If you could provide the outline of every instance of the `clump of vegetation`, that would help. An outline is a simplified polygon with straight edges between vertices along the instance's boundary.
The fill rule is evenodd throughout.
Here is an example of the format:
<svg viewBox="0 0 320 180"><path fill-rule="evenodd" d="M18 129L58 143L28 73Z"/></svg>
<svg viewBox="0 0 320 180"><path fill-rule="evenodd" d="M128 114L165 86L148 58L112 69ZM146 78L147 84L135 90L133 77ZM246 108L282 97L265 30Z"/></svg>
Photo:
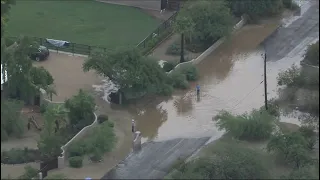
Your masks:
<svg viewBox="0 0 320 180"><path fill-rule="evenodd" d="M18 179L28 179L37 178L39 170L38 172L38 170L34 168L29 165L28 165L24 167L24 171L25 170L24 174L19 177Z"/></svg>
<svg viewBox="0 0 320 180"><path fill-rule="evenodd" d="M251 140L264 140L270 137L274 129L275 123L276 118L268 113L267 111L262 111L254 110L249 114L244 114L235 116L226 111L223 111L218 114L215 118L215 119L220 130L224 129L234 137L238 139Z"/></svg>
<svg viewBox="0 0 320 180"><path fill-rule="evenodd" d="M75 131L77 132L84 128L84 127L89 125L93 123L94 119L94 115L95 105L94 98L90 95L82 90L79 90L78 94L69 99L65 101L65 107L69 110L68 115L70 123Z"/></svg>
<svg viewBox="0 0 320 180"><path fill-rule="evenodd" d="M169 75L169 76L171 80L172 84L173 87L179 89L187 89L189 86L189 84L187 80L185 75L179 71L175 71L173 72Z"/></svg>
<svg viewBox="0 0 320 180"><path fill-rule="evenodd" d="M198 79L199 73L197 69L194 65L189 64L185 66L181 69L182 74L185 74L186 76L186 80L189 81L194 81Z"/></svg>
<svg viewBox="0 0 320 180"><path fill-rule="evenodd" d="M21 101L14 100L12 99L7 99L9 100L5 100L1 101L1 141L7 140L9 136L10 137L20 137L23 135L26 125L25 121L24 120L21 115L21 111L23 104Z"/></svg>
<svg viewBox="0 0 320 180"><path fill-rule="evenodd" d="M164 62L163 67L162 69L166 72L169 72L174 69L174 67L178 64L174 62L169 62L171 61L167 62Z"/></svg>
<svg viewBox="0 0 320 180"><path fill-rule="evenodd" d="M216 41L220 38L227 35L231 32L234 21L229 9L224 1L214 1L202 0L200 1L186 2L183 8L179 11L175 21L175 32L185 35L186 48L192 52L200 52L206 49L210 46Z"/></svg>
<svg viewBox="0 0 320 180"><path fill-rule="evenodd" d="M308 151L308 143L301 133L297 132L290 132L292 133L284 134L279 134L272 137L267 146L267 150L270 152L274 152L281 156L286 163L291 164L296 168L300 168L312 164L312 159L309 154Z"/></svg>
<svg viewBox="0 0 320 180"><path fill-rule="evenodd" d="M140 98L145 95L151 94L170 95L171 88L166 74L156 61L150 59L150 57L146 57L141 54L139 50L135 49L120 49L120 50L109 52L99 52L99 51L92 53L88 59L84 64L83 67L85 71L94 70L108 78L115 84L117 85L127 100Z"/></svg>
<svg viewBox="0 0 320 180"><path fill-rule="evenodd" d="M235 16L239 17L245 14L249 17L250 22L255 22L259 20L260 18L267 17L281 13L284 6L291 6L291 0L280 1L268 0L251 0L241 1L231 0L227 0L228 4L228 6L231 10L231 11Z"/></svg>
<svg viewBox="0 0 320 180"><path fill-rule="evenodd" d="M69 155L69 157L75 157L89 155L90 159L93 161L97 161L101 160L103 154L107 152L110 152L114 146L116 142L116 138L113 129L113 123L109 121L105 121L100 125L96 127L92 131L87 137L80 141L75 142L71 144L67 151Z"/></svg>
<svg viewBox="0 0 320 180"><path fill-rule="evenodd" d="M315 66L319 66L319 41L317 41L317 42L309 46L305 55L305 57L303 61L304 62L311 65Z"/></svg>
<svg viewBox="0 0 320 180"><path fill-rule="evenodd" d="M278 85L284 85L285 87L280 90L280 96L279 101L283 101L289 103L287 104L292 104L296 107L301 111L309 113L314 116L319 116L319 68L307 66L303 64L306 63L315 66L319 66L319 54L318 43L311 45L308 49L305 57L301 64L302 64L302 67L298 67L294 65L290 68L284 71L280 72L277 78L278 82Z"/></svg>
<svg viewBox="0 0 320 180"><path fill-rule="evenodd" d="M68 161L69 159L69 165L74 168L79 168L83 166L83 157L79 156L75 156L73 157L69 157Z"/></svg>
<svg viewBox="0 0 320 180"><path fill-rule="evenodd" d="M208 147L207 151L211 151L206 156L187 163L177 168L175 174L174 172L171 176L172 179L260 179L269 178L268 170L265 165L261 159L263 159L262 155L255 150L243 147L236 143L230 143L232 144L217 142L214 147Z"/></svg>
<svg viewBox="0 0 320 180"><path fill-rule="evenodd" d="M174 55L176 56L181 54L181 45L180 43L176 43L176 42L172 44L167 48L166 53L166 54L170 55ZM188 52L184 51L184 55L185 54Z"/></svg>
<svg viewBox="0 0 320 180"><path fill-rule="evenodd" d="M35 149L30 149L26 148L22 149L17 149L13 148L8 151L3 151L1 154L1 163L8 164L21 164L25 163L34 162L40 160L39 150Z"/></svg>
<svg viewBox="0 0 320 180"><path fill-rule="evenodd" d="M98 116L97 119L98 123L101 124L106 121L108 121L108 117L109 116L102 114Z"/></svg>

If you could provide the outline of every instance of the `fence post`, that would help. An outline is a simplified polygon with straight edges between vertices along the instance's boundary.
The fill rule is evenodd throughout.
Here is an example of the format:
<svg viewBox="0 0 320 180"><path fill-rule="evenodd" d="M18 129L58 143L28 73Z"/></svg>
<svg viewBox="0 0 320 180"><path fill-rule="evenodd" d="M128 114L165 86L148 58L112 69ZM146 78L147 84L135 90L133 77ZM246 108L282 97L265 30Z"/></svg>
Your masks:
<svg viewBox="0 0 320 180"><path fill-rule="evenodd" d="M72 52L74 56L74 43L72 43Z"/></svg>

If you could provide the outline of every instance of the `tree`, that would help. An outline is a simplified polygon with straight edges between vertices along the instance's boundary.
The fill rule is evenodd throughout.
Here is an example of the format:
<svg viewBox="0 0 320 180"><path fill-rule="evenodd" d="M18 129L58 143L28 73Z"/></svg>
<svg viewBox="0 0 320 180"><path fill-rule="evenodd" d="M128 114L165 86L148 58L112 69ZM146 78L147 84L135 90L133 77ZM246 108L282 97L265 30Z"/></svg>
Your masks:
<svg viewBox="0 0 320 180"><path fill-rule="evenodd" d="M44 116L46 120L46 122L50 123L50 126L48 123L48 128L50 129L51 135L54 131L56 133L61 127L65 127L67 125L66 116L67 112L64 106L65 105L59 104L54 104L47 106Z"/></svg>
<svg viewBox="0 0 320 180"><path fill-rule="evenodd" d="M94 98L90 95L80 89L77 95L75 95L71 98L65 101L65 106L68 111L68 115L69 121L73 128L76 132L80 131L82 128L90 124L94 121L94 115L95 105Z"/></svg>
<svg viewBox="0 0 320 180"><path fill-rule="evenodd" d="M93 53L86 61L83 66L84 71L94 70L100 74L108 78L115 84L119 87L120 91L124 93L127 99L131 99L140 97L146 94L150 94L154 93L159 94L166 94L170 85L167 81L168 81L168 77L158 64L153 60L148 57L143 57L139 50L135 49L122 49L117 51L109 52L101 52L97 51Z"/></svg>
<svg viewBox="0 0 320 180"><path fill-rule="evenodd" d="M200 46L201 50L208 47L217 40L222 37L227 35L231 32L233 24L233 19L230 13L230 9L226 5L225 1L219 1L199 0L201 1L186 2L185 6L178 12L177 19L175 23L175 30L179 33L183 34L185 33L189 38L186 39L187 47L195 43L196 46ZM189 50L193 51L197 51L195 48L189 47Z"/></svg>
<svg viewBox="0 0 320 180"><path fill-rule="evenodd" d="M43 131L42 129L40 139L38 142L38 148L41 154L41 159L45 161L56 157L60 155L62 151L61 148L63 142L66 137L62 137L59 132L57 132L56 121L62 122L60 121L65 122L64 116L65 112L63 111L61 106L57 106L49 105L44 116L45 118Z"/></svg>
<svg viewBox="0 0 320 180"><path fill-rule="evenodd" d="M21 137L24 132L25 128L25 125L24 120L21 116L21 111L23 104L22 102L15 100L7 99L9 100L2 100L1 103L1 141L6 140L9 136L20 137Z"/></svg>
<svg viewBox="0 0 320 180"><path fill-rule="evenodd" d="M1 38L3 35L4 27L7 20L7 15L11 7L11 6L15 4L15 0L1 0Z"/></svg>
<svg viewBox="0 0 320 180"><path fill-rule="evenodd" d="M297 179L319 179L319 175L317 175L314 171L316 170L314 170L315 168L313 167L307 166L302 168L296 169L295 169L287 176L281 177L284 179L296 180Z"/></svg>
<svg viewBox="0 0 320 180"><path fill-rule="evenodd" d="M178 168L178 172L172 175L173 179L236 179L261 179L268 178L269 174L267 169L261 160L263 158L261 154L254 150L247 148L241 146L235 143L228 144L224 143L222 144L218 144L219 148L212 148L212 154L211 154L204 158L200 158L190 162Z"/></svg>
<svg viewBox="0 0 320 180"><path fill-rule="evenodd" d="M38 45L26 37L22 37L15 43L9 47L5 48L4 55L2 60L3 70L7 71L8 81L8 88L12 96L19 99L29 101L31 97L39 93L39 88L45 89L53 83L53 79L49 72L43 68L33 67L32 62L28 55L32 52L35 52Z"/></svg>
<svg viewBox="0 0 320 180"><path fill-rule="evenodd" d="M247 0L243 1L235 0L227 0L228 4L233 14L237 16L241 16L245 14L249 16L250 20L255 21L262 17L268 17L268 16L280 13L282 8L283 8L283 4L282 1L268 0Z"/></svg>
<svg viewBox="0 0 320 180"><path fill-rule="evenodd" d="M310 164L312 160L308 154L308 149L307 151L308 143L304 137L298 132L292 132L294 133L284 134L279 134L272 137L267 146L267 150L270 152L274 152L282 156L286 162L290 164L294 164L296 168L299 168L304 166Z"/></svg>
<svg viewBox="0 0 320 180"><path fill-rule="evenodd" d="M184 47L185 36L186 34L189 39L190 42L192 39L191 37L194 30L195 23L194 25L194 23L190 17L184 16L179 13L175 20L174 28L175 32L179 33L181 34L180 53L180 63L184 62Z"/></svg>
<svg viewBox="0 0 320 180"><path fill-rule="evenodd" d="M224 129L234 137L239 139L252 140L262 140L266 139L270 137L274 129L274 125L276 118L276 117L270 114L266 111L262 111L254 110L249 114L244 114L236 116L235 116L226 111L221 111L215 118L215 120L220 130Z"/></svg>

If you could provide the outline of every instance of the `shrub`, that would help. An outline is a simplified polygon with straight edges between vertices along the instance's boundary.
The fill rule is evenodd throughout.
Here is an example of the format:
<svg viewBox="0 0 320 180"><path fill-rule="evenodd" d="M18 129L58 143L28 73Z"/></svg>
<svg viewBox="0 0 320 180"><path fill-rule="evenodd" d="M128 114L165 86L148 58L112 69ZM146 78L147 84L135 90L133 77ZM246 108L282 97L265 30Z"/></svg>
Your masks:
<svg viewBox="0 0 320 180"><path fill-rule="evenodd" d="M301 126L299 129L299 131L302 135L307 141L308 145L307 145L310 150L312 150L314 147L316 143L316 137L315 128L311 126Z"/></svg>
<svg viewBox="0 0 320 180"><path fill-rule="evenodd" d="M90 160L94 162L98 162L102 160L102 153L97 150L90 156Z"/></svg>
<svg viewBox="0 0 320 180"><path fill-rule="evenodd" d="M269 138L273 132L274 126L275 117L269 114L268 112L264 111L253 110L250 114L246 114L234 116L228 112L224 111L220 112L215 118L216 122L217 120L217 125L220 130L224 129L234 137L239 139L254 140L263 140Z"/></svg>
<svg viewBox="0 0 320 180"><path fill-rule="evenodd" d="M172 175L172 179L264 179L269 177L268 170L261 159L263 158L261 154L254 150L240 146L235 143L230 144L224 144L218 148L212 150L212 154L208 155L204 158L202 157L197 159L193 161L188 162L184 165L177 169L178 171Z"/></svg>
<svg viewBox="0 0 320 180"><path fill-rule="evenodd" d="M180 55L181 51L181 44L179 43L175 43L171 44L168 48L167 47L166 54L171 55ZM184 51L184 55L185 54L188 52Z"/></svg>
<svg viewBox="0 0 320 180"><path fill-rule="evenodd" d="M25 163L34 162L41 159L40 158L39 151L35 149L30 149L26 148L22 149L18 149L12 148L11 150L7 151L3 151L1 154L1 163L8 164L20 164Z"/></svg>
<svg viewBox="0 0 320 180"><path fill-rule="evenodd" d="M40 107L40 113L45 113L48 106L47 104L41 104Z"/></svg>
<svg viewBox="0 0 320 180"><path fill-rule="evenodd" d="M172 72L169 76L171 80L172 85L174 88L183 89L187 89L189 85L186 79L186 76L180 72L176 71L174 72Z"/></svg>
<svg viewBox="0 0 320 180"><path fill-rule="evenodd" d="M34 168L29 165L28 165L25 167L24 168L25 171L24 174L19 177L18 179L29 179L36 178L36 177L38 174L38 170Z"/></svg>
<svg viewBox="0 0 320 180"><path fill-rule="evenodd" d="M83 163L83 157L79 156L73 156L75 157L70 157L69 160L69 165L74 168L78 168L82 167Z"/></svg>
<svg viewBox="0 0 320 180"><path fill-rule="evenodd" d="M106 121L108 121L108 116L103 114L102 114L98 116L97 119L98 123L100 124Z"/></svg>
<svg viewBox="0 0 320 180"><path fill-rule="evenodd" d="M189 65L185 65L187 66L183 67L181 71L182 71L182 73L186 75L186 79L189 81L194 81L198 79L198 73L199 75L197 68L193 65L187 64Z"/></svg>
<svg viewBox="0 0 320 180"><path fill-rule="evenodd" d="M94 118L94 114L93 113L95 109L95 103L93 97L87 93L80 89L77 95L76 95L69 99L65 101L65 105L68 110L69 110L68 115L71 124L78 132L86 126L89 125L93 122Z"/></svg>
<svg viewBox="0 0 320 180"><path fill-rule="evenodd" d="M312 161L310 156L309 155L307 147L308 147L308 143L304 137L298 132L291 132L293 133L285 134L279 134L271 138L271 139L267 145L267 150L270 152L274 152L282 156L287 163L289 164L293 164L296 168L300 168L304 166L309 165Z"/></svg>
<svg viewBox="0 0 320 180"><path fill-rule="evenodd" d="M110 121L109 120L108 125L109 127L113 128L114 127L114 123Z"/></svg>
<svg viewBox="0 0 320 180"><path fill-rule="evenodd" d="M164 62L163 67L162 69L166 72L170 72L173 68L174 70L174 68L176 65L176 63L172 62Z"/></svg>
<svg viewBox="0 0 320 180"><path fill-rule="evenodd" d="M309 46L305 55L304 61L308 64L316 66L319 66L319 41L317 42L316 43Z"/></svg>
<svg viewBox="0 0 320 180"><path fill-rule="evenodd" d="M86 151L86 147L84 143L82 141L78 142L80 141L76 142L70 145L70 147L68 149L69 157L82 156L84 155Z"/></svg>

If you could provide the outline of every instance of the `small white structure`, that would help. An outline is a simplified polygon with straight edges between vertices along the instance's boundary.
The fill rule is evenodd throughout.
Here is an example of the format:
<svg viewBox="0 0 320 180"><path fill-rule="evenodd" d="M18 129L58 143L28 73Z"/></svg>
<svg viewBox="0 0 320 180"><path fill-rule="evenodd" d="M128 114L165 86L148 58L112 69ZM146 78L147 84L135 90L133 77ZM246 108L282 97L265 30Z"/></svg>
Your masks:
<svg viewBox="0 0 320 180"><path fill-rule="evenodd" d="M3 85L6 81L7 83L7 72L5 72L7 71L3 72L3 68L1 63L1 78L0 76L1 80L1 92L3 89Z"/></svg>

